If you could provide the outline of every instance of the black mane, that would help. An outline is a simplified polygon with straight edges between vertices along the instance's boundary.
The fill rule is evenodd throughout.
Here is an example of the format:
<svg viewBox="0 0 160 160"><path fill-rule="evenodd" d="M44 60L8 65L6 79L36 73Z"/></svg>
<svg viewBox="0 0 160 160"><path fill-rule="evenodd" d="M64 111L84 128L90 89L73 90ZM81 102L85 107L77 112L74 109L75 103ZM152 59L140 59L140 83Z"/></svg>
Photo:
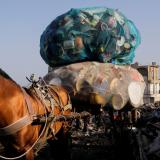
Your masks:
<svg viewBox="0 0 160 160"><path fill-rule="evenodd" d="M0 68L0 75L7 79L12 80L14 83L14 80L4 71Z"/></svg>

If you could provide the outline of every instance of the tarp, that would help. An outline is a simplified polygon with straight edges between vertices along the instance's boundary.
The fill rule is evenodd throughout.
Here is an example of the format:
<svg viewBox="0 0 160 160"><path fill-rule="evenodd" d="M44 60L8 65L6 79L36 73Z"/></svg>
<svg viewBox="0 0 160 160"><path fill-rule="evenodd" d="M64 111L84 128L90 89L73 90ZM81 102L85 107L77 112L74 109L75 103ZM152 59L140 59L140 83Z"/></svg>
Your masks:
<svg viewBox="0 0 160 160"><path fill-rule="evenodd" d="M53 67L60 66L73 63L85 61L97 61L106 63L121 64L131 64L134 58L135 54L135 50L140 43L140 36L139 32L132 21L126 18L120 11L104 7L95 7L91 8L72 9L65 14L61 15L51 22L45 30L41 36L40 43L40 52L41 56L47 64Z"/></svg>

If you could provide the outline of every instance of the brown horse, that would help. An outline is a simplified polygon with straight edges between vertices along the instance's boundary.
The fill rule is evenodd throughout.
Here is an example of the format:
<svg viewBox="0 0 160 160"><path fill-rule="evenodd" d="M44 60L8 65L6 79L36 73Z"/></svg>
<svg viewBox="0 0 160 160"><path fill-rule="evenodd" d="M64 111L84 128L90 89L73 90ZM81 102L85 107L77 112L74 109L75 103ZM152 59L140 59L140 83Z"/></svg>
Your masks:
<svg viewBox="0 0 160 160"><path fill-rule="evenodd" d="M50 97L48 100L44 100L44 96L40 97L41 92L37 93L33 85L28 89L23 89L14 81L2 70L0 68L0 140L4 147L5 153L2 155L5 157L9 157L9 159L14 159L22 157L27 160L33 160L34 158L35 145L39 144L43 144L43 142L50 138L53 139L56 134L61 130L65 130L68 123L64 121L56 121L48 122L46 117L50 116L55 117L58 115L65 115L70 114L71 108L69 107L65 108L66 106L70 106L70 99L65 89L61 87L53 86L46 87ZM38 117L43 117L45 120L45 122L41 124L38 123ZM37 121L34 121L35 118Z"/></svg>

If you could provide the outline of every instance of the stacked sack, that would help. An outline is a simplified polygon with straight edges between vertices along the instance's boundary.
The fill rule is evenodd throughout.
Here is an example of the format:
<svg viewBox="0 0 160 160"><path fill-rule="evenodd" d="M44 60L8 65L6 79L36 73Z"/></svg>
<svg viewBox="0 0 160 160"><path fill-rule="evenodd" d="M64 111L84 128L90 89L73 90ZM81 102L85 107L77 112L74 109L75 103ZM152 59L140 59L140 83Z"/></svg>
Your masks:
<svg viewBox="0 0 160 160"><path fill-rule="evenodd" d="M87 61L95 61L107 63L120 64L131 64L135 55L134 51L140 43L140 35L138 31L133 22L129 20L121 13L117 10L107 8L103 7L97 8L90 8L76 9L72 9L66 13L56 18L46 29L41 36L40 43L40 53L45 62L52 67L61 66L78 62Z"/></svg>
<svg viewBox="0 0 160 160"><path fill-rule="evenodd" d="M104 106L110 103L115 110L119 110L123 108L128 102L135 108L137 108L143 104L143 95L145 87L145 83L143 78L141 74L135 69L129 66L125 65L115 65L110 63L88 62L79 62L81 63L76 63L64 66L58 67L47 74L43 79L48 83L56 85L61 85L65 87L68 91L72 99L86 101L92 104L98 104Z"/></svg>
<svg viewBox="0 0 160 160"><path fill-rule="evenodd" d="M93 104L105 106L110 103L115 110L120 110L129 103L132 106L136 108L143 104L143 96L145 87L145 83L143 77L137 70L132 68L129 64L131 64L135 55L134 51L140 43L140 35L133 22L129 20L121 13L119 11L107 8L86 8L84 9L72 9L66 13L56 18L46 29L43 33L40 40L40 53L45 62L52 68L51 72L46 75L43 79L48 83L64 86L68 91L72 99L91 102L89 103Z"/></svg>

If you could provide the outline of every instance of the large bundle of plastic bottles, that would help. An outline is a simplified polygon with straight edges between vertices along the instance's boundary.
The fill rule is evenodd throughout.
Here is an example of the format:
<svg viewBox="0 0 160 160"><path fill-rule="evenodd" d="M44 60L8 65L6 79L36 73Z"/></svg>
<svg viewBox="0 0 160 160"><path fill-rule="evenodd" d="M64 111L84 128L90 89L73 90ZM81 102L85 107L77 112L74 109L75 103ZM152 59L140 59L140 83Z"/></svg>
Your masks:
<svg viewBox="0 0 160 160"><path fill-rule="evenodd" d="M45 30L41 36L40 43L40 53L45 62L52 67L62 66L68 64L86 61L96 61L105 63L122 64L131 64L133 60L135 55L134 51L140 43L140 36L139 32L132 21L126 18L122 13L117 10L111 9L104 7L95 7L97 8L92 8L72 9L66 13L58 17L54 20L49 25Z"/></svg>

